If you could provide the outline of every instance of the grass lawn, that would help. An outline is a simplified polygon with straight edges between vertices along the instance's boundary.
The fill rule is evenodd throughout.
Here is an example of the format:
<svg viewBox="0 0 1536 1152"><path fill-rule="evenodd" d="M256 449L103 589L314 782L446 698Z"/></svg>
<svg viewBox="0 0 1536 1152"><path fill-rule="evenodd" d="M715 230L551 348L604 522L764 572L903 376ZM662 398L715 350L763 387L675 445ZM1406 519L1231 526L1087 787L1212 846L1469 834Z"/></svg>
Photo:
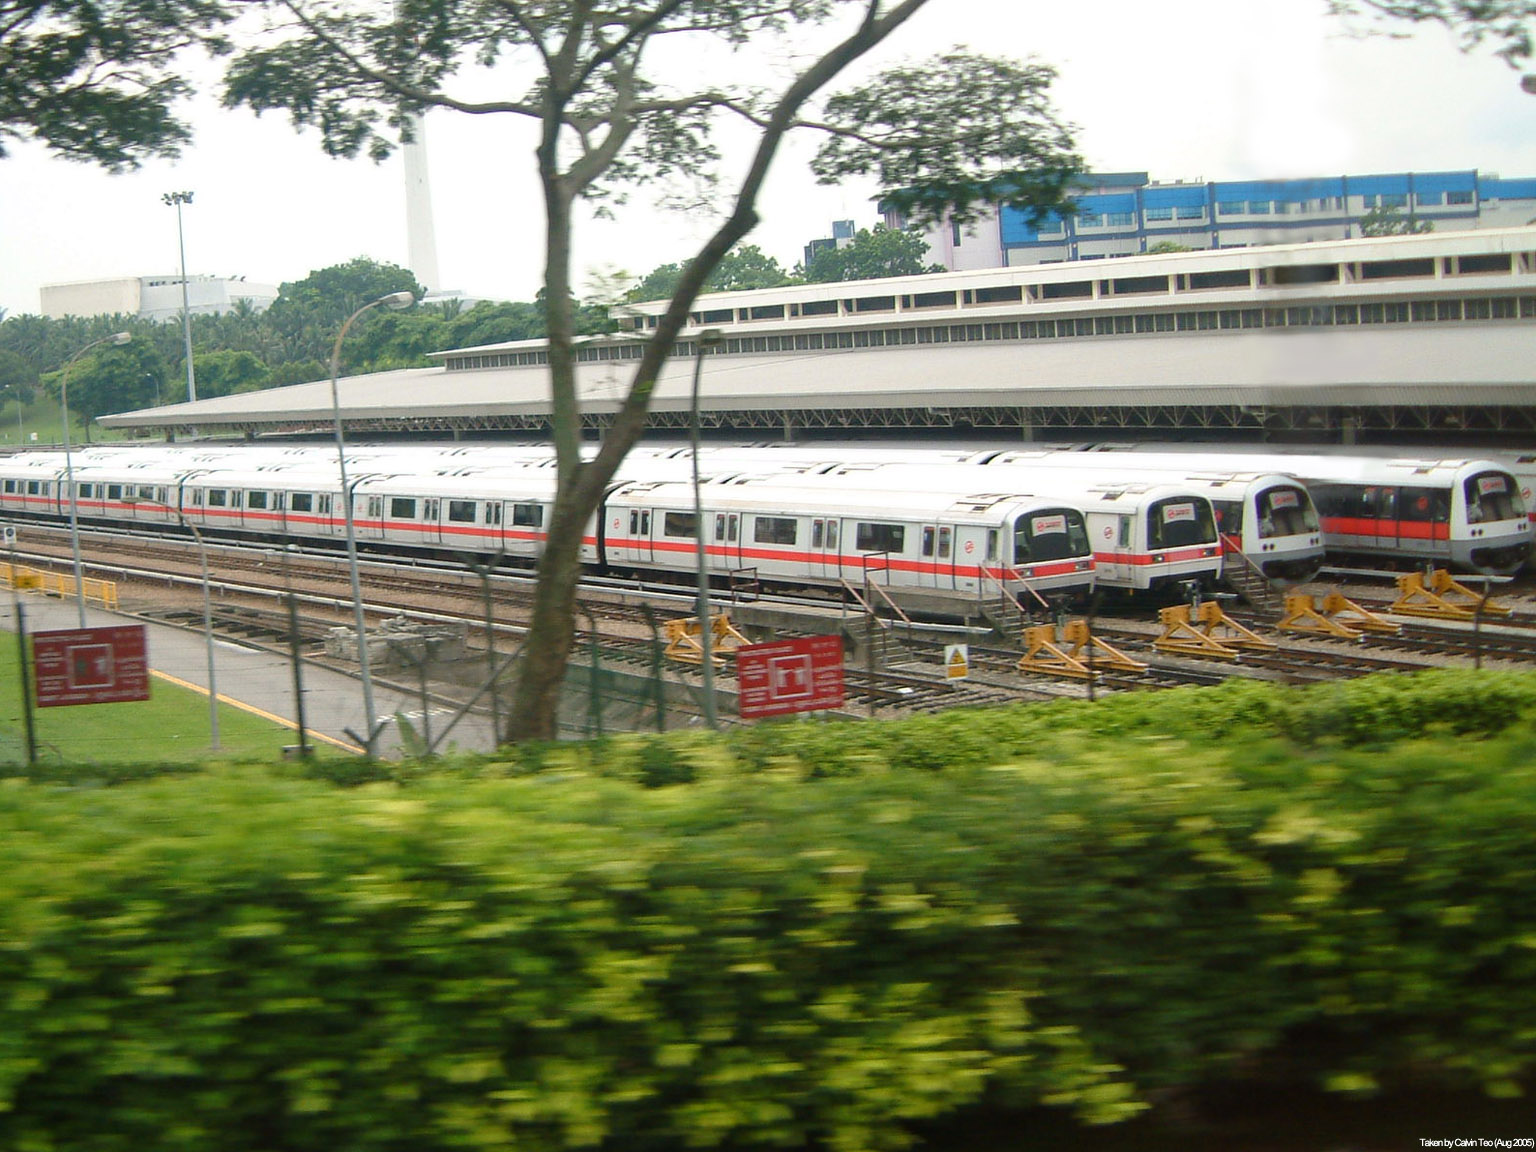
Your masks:
<svg viewBox="0 0 1536 1152"><path fill-rule="evenodd" d="M226 704L219 707L220 753L211 754L208 697L151 676L149 701L43 708L34 711L39 762L86 764L200 761L205 759L278 760L285 746L297 744L297 733L290 729ZM0 632L0 763L23 763L26 759L26 740L16 636L11 632ZM317 744L316 755L346 755Z"/></svg>

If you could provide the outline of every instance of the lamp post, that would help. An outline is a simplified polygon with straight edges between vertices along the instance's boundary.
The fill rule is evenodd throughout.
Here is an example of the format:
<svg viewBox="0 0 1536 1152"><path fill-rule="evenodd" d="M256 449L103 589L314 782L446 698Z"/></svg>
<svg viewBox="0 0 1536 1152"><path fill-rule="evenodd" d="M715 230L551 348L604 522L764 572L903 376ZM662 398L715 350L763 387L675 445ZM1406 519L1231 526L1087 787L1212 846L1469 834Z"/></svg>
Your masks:
<svg viewBox="0 0 1536 1152"><path fill-rule="evenodd" d="M188 394L188 401L193 402L197 401L191 339L189 297L185 257L184 234L182 223L182 205L192 203L193 193L189 191L163 193L162 200L164 204L176 207L183 304L182 314Z"/></svg>
<svg viewBox="0 0 1536 1152"><path fill-rule="evenodd" d="M692 476L696 530L697 593L697 614L699 619L704 702L704 717L707 728L714 729L717 724L710 611L709 580L707 567L705 527L700 480L700 386L704 352L723 343L723 332L713 328L701 330L695 339L696 346L690 408L690 433L692 453Z"/></svg>
<svg viewBox="0 0 1536 1152"><path fill-rule="evenodd" d="M96 340L81 348L64 365L61 386L61 401L63 421L63 440L65 455L65 481L69 494L69 518L74 577L79 627L83 629L86 625L82 559L79 540L77 494L73 474L70 435L70 421L67 397L68 381L73 364L86 352L104 343L123 345L131 340L131 333L123 331Z"/></svg>
<svg viewBox="0 0 1536 1152"><path fill-rule="evenodd" d="M347 479L344 436L339 400L338 385L340 352L343 341L352 324L364 313L375 307L381 306L394 310L408 307L415 302L414 293L401 291L379 298L354 311L342 325L333 346L330 362L330 383L333 412L333 431L337 449L346 543L359 659L359 670L365 713L364 734L361 738L366 754L371 757L377 729L366 635L366 623L360 584L352 494Z"/></svg>

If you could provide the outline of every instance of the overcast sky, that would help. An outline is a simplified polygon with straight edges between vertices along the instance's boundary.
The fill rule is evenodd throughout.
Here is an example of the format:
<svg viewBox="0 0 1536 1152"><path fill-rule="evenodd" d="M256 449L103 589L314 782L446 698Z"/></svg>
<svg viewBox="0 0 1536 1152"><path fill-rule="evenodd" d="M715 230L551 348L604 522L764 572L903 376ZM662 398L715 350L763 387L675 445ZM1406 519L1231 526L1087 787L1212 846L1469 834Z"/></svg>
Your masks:
<svg viewBox="0 0 1536 1152"><path fill-rule="evenodd" d="M1325 0L1109 0L1076 6L1008 0L935 0L882 50L881 60L916 58L956 44L1056 65L1056 107L1079 131L1079 146L1092 169L1149 172L1154 180L1208 180L1474 168L1506 176L1536 176L1536 96L1521 93L1517 75L1487 51L1463 55L1444 31L1422 28L1406 38L1361 37L1324 12ZM325 158L314 135L298 135L281 116L222 111L211 98L192 110L197 137L178 162L149 162L137 173L114 176L22 144L0 163L0 306L12 315L38 312L42 284L177 272L176 212L161 202L162 193L190 189L196 196L184 215L188 271L277 284L358 256L407 264L402 162L339 161ZM540 284L541 224L530 142L507 119L434 112L426 125L441 287L497 299L531 299ZM833 218L875 223L870 187L823 188L814 184L803 163L814 147L808 140L784 153L762 204L763 223L748 239L790 268L809 239L829 234ZM687 258L708 222L655 210L640 190L612 221L584 221L578 237L577 283L588 284L607 269L642 275L658 264Z"/></svg>

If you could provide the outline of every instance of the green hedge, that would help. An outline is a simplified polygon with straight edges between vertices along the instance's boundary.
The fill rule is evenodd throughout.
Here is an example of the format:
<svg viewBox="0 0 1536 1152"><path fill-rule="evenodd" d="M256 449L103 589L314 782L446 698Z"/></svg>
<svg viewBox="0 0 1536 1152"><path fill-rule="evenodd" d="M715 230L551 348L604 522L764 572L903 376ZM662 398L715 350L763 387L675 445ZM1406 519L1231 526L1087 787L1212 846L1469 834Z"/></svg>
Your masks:
<svg viewBox="0 0 1536 1152"><path fill-rule="evenodd" d="M489 761L347 789L252 769L91 789L11 780L0 791L0 1146L22 1152L524 1149L797 1146L816 1140L847 1150L898 1146L912 1121L978 1105L1047 1103L1105 1123L1202 1082L1303 1074L1336 1091L1431 1081L1509 1095L1532 1077L1536 1031L1536 728L1525 718L1474 744L1450 736L1474 711L1435 706L1454 692L1400 679L1356 694L1357 709L1426 734L1378 747L1350 743L1365 727L1330 716L1322 742L1197 738L1205 726L1251 712L1245 698L1193 693L1165 714L1172 736L1130 709L1101 737L1091 727L1110 710L1049 707L1042 725L1011 711L972 713L951 765L939 758L947 718L912 723L932 741L895 741L930 771L901 771L874 744L875 725L797 725L747 772L740 741L696 737L602 747L608 766L594 771L581 748L542 751L542 774L488 780ZM601 774L658 746L702 779L689 787L647 787ZM862 743L833 774L808 783L803 737ZM1469 696L1522 695L1530 681L1466 678ZM984 762L985 729L1008 754ZM1143 709L1180 694L1134 700Z"/></svg>

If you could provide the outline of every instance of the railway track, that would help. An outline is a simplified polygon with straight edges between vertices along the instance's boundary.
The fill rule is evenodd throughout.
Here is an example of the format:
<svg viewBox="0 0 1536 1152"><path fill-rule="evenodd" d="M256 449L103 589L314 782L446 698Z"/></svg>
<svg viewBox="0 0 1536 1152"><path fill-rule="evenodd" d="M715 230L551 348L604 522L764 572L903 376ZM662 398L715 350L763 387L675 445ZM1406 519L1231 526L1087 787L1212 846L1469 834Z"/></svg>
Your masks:
<svg viewBox="0 0 1536 1152"><path fill-rule="evenodd" d="M1536 607L1522 599L1510 617L1468 625L1414 620L1393 636L1369 634L1356 643L1275 634L1272 618L1233 610L1233 617L1278 642L1275 652L1246 652L1234 662L1201 660L1161 653L1152 645L1159 631L1144 608L1137 617L1100 615L1094 632L1149 667L1140 675L1100 669L1092 685L1019 670L1020 648L992 641L971 641L969 677L953 681L944 675L941 646L953 635L926 636L917 628L904 649L873 670L852 659L843 672L849 715L899 714L1115 691L1144 691L1248 677L1287 683L1309 683L1446 664L1493 661L1536 665ZM221 543L208 545L217 632L229 639L286 650L291 638L284 598L291 592L298 604L299 647L307 660L323 661L324 639L331 629L351 625L351 596L344 555ZM485 650L488 614L498 652L510 652L521 638L533 597L531 576L512 572L484 573L424 562L402 563L364 554L360 567L368 615L375 621L401 614L415 619L463 622L474 647ZM201 587L201 564L194 543L170 537L121 536L94 529L83 532L90 575L123 582L125 607L200 629L202 616L187 607ZM682 588L603 580L583 589L577 660L586 661L596 634L598 658L605 666L648 676L657 664L657 619L692 614L694 593ZM70 556L67 531L29 527L21 561L68 567ZM668 679L697 695L703 688L697 671L668 662ZM727 663L716 680L720 691L732 691L734 678ZM468 694L440 683L433 690L449 701ZM1361 605L1386 610L1388 601L1366 598Z"/></svg>

